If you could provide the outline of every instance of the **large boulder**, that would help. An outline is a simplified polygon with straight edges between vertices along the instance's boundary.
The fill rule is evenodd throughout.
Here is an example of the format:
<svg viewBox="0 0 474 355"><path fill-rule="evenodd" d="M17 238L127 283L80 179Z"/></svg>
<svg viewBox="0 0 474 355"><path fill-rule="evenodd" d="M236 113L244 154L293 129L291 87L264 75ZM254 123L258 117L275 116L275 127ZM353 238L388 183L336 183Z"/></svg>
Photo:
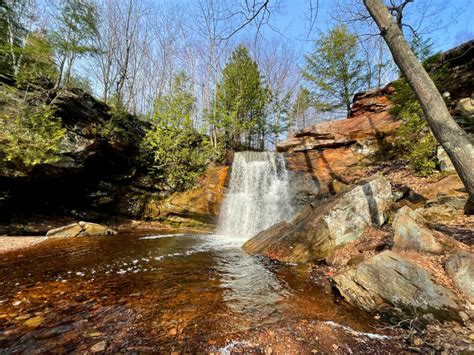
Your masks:
<svg viewBox="0 0 474 355"><path fill-rule="evenodd" d="M465 295L469 302L474 303L474 254L462 251L457 251L459 252L454 253L447 259L445 263L445 267L446 271L452 280L454 284L459 291Z"/></svg>
<svg viewBox="0 0 474 355"><path fill-rule="evenodd" d="M403 206L397 213L392 224L394 232L394 242L393 249L396 250L422 252L436 254L441 254L443 251L443 246L436 240L435 232L431 230L426 226L426 222L423 217L419 216L418 213L407 206Z"/></svg>
<svg viewBox="0 0 474 355"><path fill-rule="evenodd" d="M244 244L244 250L250 254L262 254L274 259L286 262L302 263L324 259L330 263L335 249L357 239L363 234L366 227L371 226L380 227L386 220L385 212L392 198L391 186L388 180L380 175L359 183L343 193L334 197L319 207L309 206L305 208L289 223L284 222L270 228L258 234Z"/></svg>
<svg viewBox="0 0 474 355"><path fill-rule="evenodd" d="M355 267L335 276L334 281L337 288L343 297L350 303L368 311L383 310L389 306L398 307L406 313L413 315L423 313L430 313L439 319L459 319L458 311L459 309L458 300L454 293L445 287L434 282L429 273L417 264L392 251L385 251L359 264Z"/></svg>
<svg viewBox="0 0 474 355"><path fill-rule="evenodd" d="M105 226L99 224L80 221L81 222L74 223L51 230L47 232L46 236L51 237L76 237L89 236L112 235L116 234L118 232Z"/></svg>

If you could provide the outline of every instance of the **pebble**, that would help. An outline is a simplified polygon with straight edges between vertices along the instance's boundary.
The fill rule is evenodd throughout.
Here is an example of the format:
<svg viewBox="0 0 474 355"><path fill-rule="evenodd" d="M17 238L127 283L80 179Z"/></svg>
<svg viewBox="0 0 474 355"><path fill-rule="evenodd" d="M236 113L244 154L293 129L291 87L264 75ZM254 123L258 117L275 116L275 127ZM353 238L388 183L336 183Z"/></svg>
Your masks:
<svg viewBox="0 0 474 355"><path fill-rule="evenodd" d="M169 335L173 336L177 335L177 329L175 328L173 328L169 330L168 333Z"/></svg>
<svg viewBox="0 0 474 355"><path fill-rule="evenodd" d="M26 326L31 328L35 328L39 326L43 321L43 318L40 316L37 316L30 318L23 323Z"/></svg>
<svg viewBox="0 0 474 355"><path fill-rule="evenodd" d="M102 341L97 343L90 348L91 352L99 352L104 351L106 347L106 342L104 341Z"/></svg>
<svg viewBox="0 0 474 355"><path fill-rule="evenodd" d="M415 338L414 341L414 345L417 346L421 346L423 344L423 340L420 338Z"/></svg>
<svg viewBox="0 0 474 355"><path fill-rule="evenodd" d="M469 339L474 341L474 333L472 333L469 335Z"/></svg>

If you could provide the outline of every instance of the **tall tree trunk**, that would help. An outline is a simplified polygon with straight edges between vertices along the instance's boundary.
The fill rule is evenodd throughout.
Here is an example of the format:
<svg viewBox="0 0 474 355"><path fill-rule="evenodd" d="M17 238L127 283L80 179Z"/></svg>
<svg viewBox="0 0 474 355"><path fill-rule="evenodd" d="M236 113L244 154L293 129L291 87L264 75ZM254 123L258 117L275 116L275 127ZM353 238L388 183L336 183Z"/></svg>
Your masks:
<svg viewBox="0 0 474 355"><path fill-rule="evenodd" d="M457 124L451 116L441 95L433 82L410 48L401 30L381 0L364 0L364 4L379 28L383 37L389 48L397 65L406 78L416 95L427 118L428 123L436 139L446 151L469 194L469 200L465 208L466 213L474 214L474 148L467 135Z"/></svg>

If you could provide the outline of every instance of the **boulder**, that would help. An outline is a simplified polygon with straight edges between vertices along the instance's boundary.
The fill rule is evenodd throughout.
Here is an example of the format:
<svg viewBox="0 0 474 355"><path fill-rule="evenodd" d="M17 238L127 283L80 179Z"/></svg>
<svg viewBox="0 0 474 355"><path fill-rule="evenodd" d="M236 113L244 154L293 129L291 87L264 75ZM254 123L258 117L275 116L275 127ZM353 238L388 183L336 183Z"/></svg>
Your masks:
<svg viewBox="0 0 474 355"><path fill-rule="evenodd" d="M419 216L416 211L407 206L403 206L397 213L392 224L394 232L394 242L393 249L396 250L422 252L426 253L439 254L443 253L443 248L440 243L436 240L435 233L426 226L426 222L423 217Z"/></svg>
<svg viewBox="0 0 474 355"><path fill-rule="evenodd" d="M398 307L408 314L413 315L420 313L430 313L440 320L453 319L459 319L458 310L458 300L453 292L443 286L433 282L429 273L417 264L406 259L393 251L385 251L334 277L335 284L340 293L348 302L365 310L370 311L382 310L389 306Z"/></svg>
<svg viewBox="0 0 474 355"><path fill-rule="evenodd" d="M457 110L473 124L474 124L474 97L469 97L465 98L461 98L457 104L456 109Z"/></svg>
<svg viewBox="0 0 474 355"><path fill-rule="evenodd" d="M474 303L474 254L462 251L454 252L445 262L445 267L446 271L452 280L454 284L459 291L465 295L469 302Z"/></svg>
<svg viewBox="0 0 474 355"><path fill-rule="evenodd" d="M46 236L51 237L74 237L91 236L108 235L112 235L117 234L117 231L110 229L106 226L94 223L90 223L81 221L80 222L74 223L51 230L47 232Z"/></svg>
<svg viewBox="0 0 474 355"><path fill-rule="evenodd" d="M437 158L439 162L439 166L441 171L443 171L454 172L455 170L454 166L446 152L442 147L443 146L438 146L437 151Z"/></svg>
<svg viewBox="0 0 474 355"><path fill-rule="evenodd" d="M386 220L385 212L392 198L391 186L388 180L381 176L377 176L361 182L345 192L335 196L317 208L313 205L306 206L290 223L281 223L261 232L244 244L243 249L250 254L262 254L274 259L286 262L302 263L324 259L329 263L336 248L353 241L360 237L368 226L381 226Z"/></svg>

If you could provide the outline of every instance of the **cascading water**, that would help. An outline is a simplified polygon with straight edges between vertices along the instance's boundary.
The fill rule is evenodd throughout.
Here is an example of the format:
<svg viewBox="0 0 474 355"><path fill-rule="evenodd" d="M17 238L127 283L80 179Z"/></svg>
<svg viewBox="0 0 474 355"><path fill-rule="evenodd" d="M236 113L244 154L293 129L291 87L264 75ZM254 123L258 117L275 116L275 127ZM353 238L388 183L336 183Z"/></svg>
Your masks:
<svg viewBox="0 0 474 355"><path fill-rule="evenodd" d="M279 153L267 152L241 152L235 154L233 163L229 188L222 206L218 229L218 234L229 236L244 241L255 235L259 232L279 222L290 219L293 212L289 191L289 183L288 174L283 156Z"/></svg>

